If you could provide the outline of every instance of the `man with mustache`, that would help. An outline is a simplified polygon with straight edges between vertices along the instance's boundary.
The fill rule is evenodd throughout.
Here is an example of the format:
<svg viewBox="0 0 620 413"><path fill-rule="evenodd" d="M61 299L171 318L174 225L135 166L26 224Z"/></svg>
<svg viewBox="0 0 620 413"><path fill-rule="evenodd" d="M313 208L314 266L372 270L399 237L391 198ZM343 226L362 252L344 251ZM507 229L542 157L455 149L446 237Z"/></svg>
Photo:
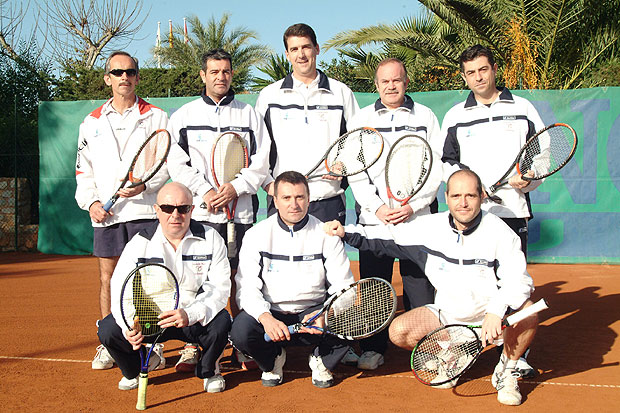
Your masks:
<svg viewBox="0 0 620 413"><path fill-rule="evenodd" d="M215 49L203 54L200 75L205 86L200 97L184 105L171 116L170 129L173 139L173 143L168 160L168 166L171 178L186 185L194 195L193 204L197 206L194 212L193 218L214 228L223 238L227 239L227 217L224 207L237 199L234 220L237 250L239 250L245 233L256 220L255 209L258 204L256 194L267 173L267 159L269 147L264 140L268 138L263 121L250 105L237 100L231 86L233 77L232 56L223 49ZM248 149L249 163L234 180L217 187L213 178L211 168L211 153L214 143L221 134L230 131L239 134L245 142ZM193 370L193 365L197 364L199 354L195 345L188 344L182 352L182 356L177 365L177 370L184 371ZM230 258L232 272L236 271L238 258ZM233 315L236 315L236 309L232 308Z"/></svg>
<svg viewBox="0 0 620 413"><path fill-rule="evenodd" d="M431 109L413 100L406 92L409 81L405 65L400 60L393 58L386 58L378 64L375 74L375 85L380 97L375 103L360 110L351 121L350 129L366 126L375 128L381 133L385 141L385 147L381 158L366 171L348 178L355 200L359 223L363 225L391 224L396 225L410 221L415 217L437 212L436 195L441 181L442 173L441 162L434 162L429 178L422 191L404 205L395 205L392 209L388 199L385 177L385 169L388 152L398 139L409 134L415 134L427 140L430 145L439 145L441 140L438 120ZM434 289L419 266L411 261L402 259L399 263L399 268L404 290L403 299L405 311L434 301ZM374 370L384 363L384 357L388 342L388 331L384 330L376 335L360 340L361 356L357 361L354 354L349 353L343 361L365 370ZM380 277L391 282L394 263L394 257L378 257L371 251L359 251L360 278ZM438 160L441 156L435 153L434 158Z"/></svg>
<svg viewBox="0 0 620 413"><path fill-rule="evenodd" d="M165 165L148 183L132 188L118 190L120 198L108 213L103 208L103 204L114 194L124 177L134 156L147 137L156 130L166 128L168 121L167 113L136 96L135 89L139 82L139 61L124 51L114 51L105 61L104 81L112 90L112 98L88 115L80 126L76 164L76 189L75 198L80 208L88 211L94 228L93 255L98 256L100 275L100 304L101 320L110 314L110 280L120 255L127 242L146 225L154 221L156 216L153 207L158 189L169 179ZM108 369L113 367L114 361L104 346L100 345L92 362L92 369ZM160 346L154 350L154 357L160 360L158 368L166 366Z"/></svg>

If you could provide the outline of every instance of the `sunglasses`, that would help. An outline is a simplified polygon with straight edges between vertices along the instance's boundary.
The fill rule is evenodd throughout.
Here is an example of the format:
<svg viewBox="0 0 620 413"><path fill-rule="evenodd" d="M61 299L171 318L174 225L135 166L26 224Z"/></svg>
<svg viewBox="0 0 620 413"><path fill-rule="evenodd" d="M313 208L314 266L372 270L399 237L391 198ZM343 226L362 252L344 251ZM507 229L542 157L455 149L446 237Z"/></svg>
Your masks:
<svg viewBox="0 0 620 413"><path fill-rule="evenodd" d="M133 68L129 69L113 69L109 71L109 75L110 73L116 77L120 77L125 73L126 73L128 77L133 77L137 75L137 70Z"/></svg>
<svg viewBox="0 0 620 413"><path fill-rule="evenodd" d="M180 213L178 214L186 214L190 212L192 207L192 205L174 205L162 204L164 205L159 205L159 207L163 212L167 214L171 214L173 213L175 209Z"/></svg>

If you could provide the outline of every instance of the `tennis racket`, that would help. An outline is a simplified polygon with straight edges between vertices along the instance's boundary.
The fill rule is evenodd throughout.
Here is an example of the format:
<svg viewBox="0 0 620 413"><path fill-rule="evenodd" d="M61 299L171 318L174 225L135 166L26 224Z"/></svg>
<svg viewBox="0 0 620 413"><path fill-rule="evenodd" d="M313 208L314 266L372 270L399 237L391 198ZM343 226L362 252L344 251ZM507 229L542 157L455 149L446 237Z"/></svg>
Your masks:
<svg viewBox="0 0 620 413"><path fill-rule="evenodd" d="M121 291L121 312L124 323L131 330L137 329L147 338L153 343L148 351L143 347L139 351L141 361L138 387L137 410L144 410L146 406L146 393L148 381L148 368L151 355L156 343L165 330L158 325L159 316L162 312L177 309L179 297L179 286L176 278L170 270L161 264L143 264L134 269L127 277L123 284Z"/></svg>
<svg viewBox="0 0 620 413"><path fill-rule="evenodd" d="M521 149L513 163L503 176L496 183L490 187L487 193L489 200L502 204L502 199L494 193L500 188L508 183L509 177L513 176L516 166L516 174L520 174L523 179L529 181L542 179L555 173L567 164L574 155L578 142L577 134L571 126L563 123L556 123L546 127L531 137Z"/></svg>
<svg viewBox="0 0 620 413"><path fill-rule="evenodd" d="M388 281L373 277L360 280L343 289L329 298L319 312L305 322L288 326L289 332L293 334L298 333L302 327L311 328L334 335L342 339L353 340L369 337L379 332L388 326L396 313L397 299L395 290ZM325 316L325 329L312 325L315 319ZM266 332L264 336L265 341L272 341Z"/></svg>
<svg viewBox="0 0 620 413"><path fill-rule="evenodd" d="M118 190L124 188L128 181L131 183L126 188L133 188L145 183L153 177L158 172L165 162L169 152L171 143L170 133L164 129L160 129L153 132L140 147L133 159L127 172L121 184L116 192L103 207L107 213L119 198Z"/></svg>
<svg viewBox="0 0 620 413"><path fill-rule="evenodd" d="M437 386L451 381L459 377L471 367L484 349L475 329L482 326L462 325L453 324L441 327L431 332L421 339L413 350L411 358L411 367L416 378L425 385ZM546 300L542 299L532 305L507 317L502 324L503 329L547 308Z"/></svg>
<svg viewBox="0 0 620 413"><path fill-rule="evenodd" d="M405 135L398 139L390 149L387 156L385 171L385 179L390 208L394 208L396 203L401 206L406 205L411 198L422 189L428 178L432 165L433 158L431 149L426 140L416 135Z"/></svg>
<svg viewBox="0 0 620 413"><path fill-rule="evenodd" d="M246 143L242 137L236 133L230 131L221 134L214 143L211 155L211 170L214 181L218 189L224 184L233 181L243 168L249 167L249 160L248 151ZM227 243L228 257L232 258L237 255L236 238L234 219L238 197L225 206L225 210L227 217ZM206 204L203 202L200 207L207 208Z"/></svg>
<svg viewBox="0 0 620 413"><path fill-rule="evenodd" d="M344 177L353 175L364 171L377 162L383 151L383 136L376 130L369 127L363 127L349 131L337 139L328 149L321 160L305 175L308 180L326 175L337 177ZM323 173L313 174L323 163L328 173Z"/></svg>

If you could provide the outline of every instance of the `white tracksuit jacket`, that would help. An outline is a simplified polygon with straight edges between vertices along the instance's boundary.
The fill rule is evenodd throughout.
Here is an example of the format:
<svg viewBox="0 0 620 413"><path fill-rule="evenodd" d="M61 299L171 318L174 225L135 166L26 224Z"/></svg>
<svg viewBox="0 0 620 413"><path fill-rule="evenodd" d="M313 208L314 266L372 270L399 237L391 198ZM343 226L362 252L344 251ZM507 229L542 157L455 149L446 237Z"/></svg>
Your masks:
<svg viewBox="0 0 620 413"><path fill-rule="evenodd" d="M384 255L412 260L422 268L437 291L435 301L438 307L463 323L478 322L489 312L503 318L508 307L518 310L534 290L532 277L527 273L525 257L520 249L520 240L506 224L493 214L482 212L475 218L474 226L463 232L455 229L450 212L442 213L422 216L404 224L369 226L347 226L344 240L354 247Z"/></svg>

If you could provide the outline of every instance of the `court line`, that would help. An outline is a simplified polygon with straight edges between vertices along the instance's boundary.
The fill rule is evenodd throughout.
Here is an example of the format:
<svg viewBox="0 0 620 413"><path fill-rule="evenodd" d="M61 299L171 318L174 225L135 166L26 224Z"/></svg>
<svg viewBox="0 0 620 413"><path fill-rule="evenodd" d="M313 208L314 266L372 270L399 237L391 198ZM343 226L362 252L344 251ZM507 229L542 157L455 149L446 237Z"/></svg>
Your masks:
<svg viewBox="0 0 620 413"><path fill-rule="evenodd" d="M542 382L529 380L523 380L519 382L526 384L545 385L550 385L572 387L610 388L615 389L620 389L620 385L593 384L575 383L562 383L547 381ZM69 359L47 358L24 357L16 356L0 356L0 359L17 360L45 361L56 362L83 363L91 363L93 360L75 360ZM365 377L388 378L396 378L415 379L415 377L408 375L392 374L394 375L386 375L374 374L366 372L360 372L355 374L333 373L334 376L341 377L358 377L363 375ZM311 371L282 370L288 374L301 374L306 375L311 373ZM242 370L235 367L221 366L221 369L225 371L231 371ZM484 379L484 381L490 382L490 379ZM463 380L466 381L474 381L472 380Z"/></svg>
<svg viewBox="0 0 620 413"><path fill-rule="evenodd" d="M68 359L46 358L25 357L15 356L0 356L0 359L24 360L43 361L59 362L80 363L90 363L93 361L91 360L76 360Z"/></svg>

